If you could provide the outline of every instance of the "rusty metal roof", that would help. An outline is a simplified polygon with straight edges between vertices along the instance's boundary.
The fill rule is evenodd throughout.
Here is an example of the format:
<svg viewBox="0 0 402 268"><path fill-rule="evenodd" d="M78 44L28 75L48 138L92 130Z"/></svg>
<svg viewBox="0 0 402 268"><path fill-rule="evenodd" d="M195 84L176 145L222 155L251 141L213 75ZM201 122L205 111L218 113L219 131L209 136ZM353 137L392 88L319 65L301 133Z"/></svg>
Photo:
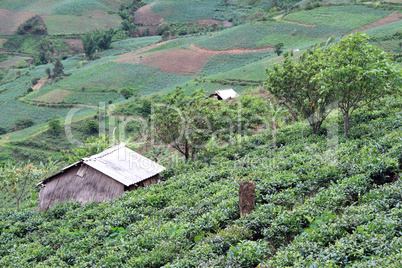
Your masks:
<svg viewBox="0 0 402 268"><path fill-rule="evenodd" d="M41 182L37 185L43 184L59 174L62 173L68 169L79 164L85 164L99 171L126 186L129 186L147 179L156 175L165 170L166 168L149 159L127 148L123 142L98 154L84 158L77 162L71 165L66 167L59 172Z"/></svg>

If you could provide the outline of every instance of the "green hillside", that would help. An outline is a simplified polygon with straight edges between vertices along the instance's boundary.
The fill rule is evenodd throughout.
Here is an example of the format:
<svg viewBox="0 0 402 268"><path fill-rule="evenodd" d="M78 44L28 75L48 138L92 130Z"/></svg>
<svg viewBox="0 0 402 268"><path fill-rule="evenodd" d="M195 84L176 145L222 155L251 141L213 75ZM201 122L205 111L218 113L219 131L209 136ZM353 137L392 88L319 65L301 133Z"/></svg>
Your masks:
<svg viewBox="0 0 402 268"><path fill-rule="evenodd" d="M82 206L73 203L58 205L47 212L33 213L36 204L32 203L20 212L4 211L0 213L1 234L0 263L2 267L184 267L257 267L287 267L292 266L359 267L364 266L377 267L400 263L401 249L400 229L401 181L397 181L402 163L401 146L401 99L384 99L380 105L359 111L355 116L349 139L341 138L342 130L336 127L342 124L337 114L333 114L320 135L312 135L307 123L297 123L279 130L275 133L257 135L228 147L212 150L197 162L185 165L170 165L161 184L127 193L115 201ZM240 218L238 210L238 182L253 180L257 186L256 208L253 214Z"/></svg>
<svg viewBox="0 0 402 268"><path fill-rule="evenodd" d="M307 98L299 100L274 99L274 85L267 90L267 69L284 62L284 52L301 65L316 56L322 62L336 64L338 58L319 49L329 45L328 40L334 36L334 44L353 32L364 30L371 38L369 43L383 49L401 70L402 66L401 3L395 0L374 2L345 0L88 0L0 0L0 267L94 267L103 268L126 267L150 268L217 267L228 268L312 267L402 267L402 98L394 84L393 94L356 110L351 117L348 137L344 136L344 122L340 109L332 110L315 135L303 116L323 103L339 100L339 96L324 94L331 83L317 76L323 73L321 62L314 62L304 74L318 73L306 85L299 71L295 82L291 71L275 76L285 85L276 90L293 87ZM17 187L7 190L2 183L22 178L24 171L14 173L15 179L5 175L11 168L7 164L29 163L38 168L36 178L48 176L53 167L43 167L42 163L53 163L56 169L69 165L65 157L68 151L104 135L128 143L129 147L166 167L160 183L129 192L113 201L86 204L70 203L59 204L44 212L37 212L39 188L29 184L18 202L11 196ZM253 181L256 185L254 210L251 214L239 217L239 184L245 181ZM211 92L230 87L240 94L238 98L222 102L206 97ZM101 48L109 41L93 34L89 40L86 32L115 28L109 48ZM185 134L187 154L175 150L176 137L169 139L176 132ZM378 58L367 79L379 75ZM365 66L346 65L353 71L365 70ZM83 45L82 37L93 47L90 53ZM331 97L312 102L317 94ZM300 114L298 118L282 104L294 109ZM175 118L172 107L183 108ZM339 69L325 66L331 75ZM101 148L103 144L92 144L93 151ZM316 86L316 79L329 84ZM305 117L322 115L309 113ZM25 172L35 167L25 166Z"/></svg>

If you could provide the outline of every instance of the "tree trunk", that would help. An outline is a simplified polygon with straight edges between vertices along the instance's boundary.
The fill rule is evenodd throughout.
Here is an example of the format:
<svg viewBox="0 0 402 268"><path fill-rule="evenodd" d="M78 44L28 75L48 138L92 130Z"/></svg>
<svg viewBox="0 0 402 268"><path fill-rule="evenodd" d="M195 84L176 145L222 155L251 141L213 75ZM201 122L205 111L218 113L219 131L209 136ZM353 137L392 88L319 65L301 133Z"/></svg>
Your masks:
<svg viewBox="0 0 402 268"><path fill-rule="evenodd" d="M344 136L346 137L348 136L349 124L349 120L350 118L347 112L346 114L345 112L344 117Z"/></svg>
<svg viewBox="0 0 402 268"><path fill-rule="evenodd" d="M246 181L241 183L240 182L239 195L239 201L240 217L242 217L247 214L251 214L253 212L255 205L255 189L256 187L253 181Z"/></svg>

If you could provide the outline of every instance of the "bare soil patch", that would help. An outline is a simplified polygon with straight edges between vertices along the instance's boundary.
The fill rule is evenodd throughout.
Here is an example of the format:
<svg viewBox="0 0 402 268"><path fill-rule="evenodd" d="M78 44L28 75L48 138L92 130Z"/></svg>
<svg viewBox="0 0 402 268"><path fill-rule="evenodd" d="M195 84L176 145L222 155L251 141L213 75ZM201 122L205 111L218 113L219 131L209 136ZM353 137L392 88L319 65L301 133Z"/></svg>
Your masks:
<svg viewBox="0 0 402 268"><path fill-rule="evenodd" d="M194 75L201 71L202 69L211 57L222 54L239 54L260 52L264 50L272 49L272 47L267 47L259 49L243 49L217 50L211 50L198 47L192 44L188 49L176 49L165 51L160 51L139 55L139 52L130 54L128 53L121 56L116 62L122 63L141 64L158 68L160 72L184 75Z"/></svg>
<svg viewBox="0 0 402 268"><path fill-rule="evenodd" d="M360 31L364 31L373 28L385 25L391 23L396 22L402 20L402 14L398 11L396 11L387 16L372 23L361 27L357 30ZM356 32L355 30L354 32Z"/></svg>
<svg viewBox="0 0 402 268"><path fill-rule="evenodd" d="M83 49L83 45L81 39L62 39L62 41L66 42L72 50L76 51L80 53L84 51Z"/></svg>
<svg viewBox="0 0 402 268"><path fill-rule="evenodd" d="M36 15L36 13L31 11L23 11L4 9L0 9L0 34L9 35L14 34L18 28L20 24L32 17Z"/></svg>
<svg viewBox="0 0 402 268"><path fill-rule="evenodd" d="M224 21L223 23L223 27L232 27L233 25L233 23L228 21Z"/></svg>
<svg viewBox="0 0 402 268"><path fill-rule="evenodd" d="M158 25L162 22L163 22L163 18L159 17L156 13L151 11L151 7L155 5L157 2L141 7L135 13L135 17L134 22L137 24L141 24L145 26Z"/></svg>
<svg viewBox="0 0 402 268"><path fill-rule="evenodd" d="M43 78L39 80L36 85L32 88L34 92L35 91L41 89L41 88L47 80L47 78Z"/></svg>
<svg viewBox="0 0 402 268"><path fill-rule="evenodd" d="M202 25L211 25L215 23L220 25L221 23L221 21L212 19L199 19L197 23L197 24Z"/></svg>

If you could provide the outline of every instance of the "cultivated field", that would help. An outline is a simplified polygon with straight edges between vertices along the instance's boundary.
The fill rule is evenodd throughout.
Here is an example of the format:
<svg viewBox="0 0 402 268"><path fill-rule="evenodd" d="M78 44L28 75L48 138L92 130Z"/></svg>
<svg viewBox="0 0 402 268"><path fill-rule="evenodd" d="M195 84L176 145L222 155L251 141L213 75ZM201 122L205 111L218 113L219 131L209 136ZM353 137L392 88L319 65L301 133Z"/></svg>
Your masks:
<svg viewBox="0 0 402 268"><path fill-rule="evenodd" d="M53 15L45 18L45 23L48 29L48 33L52 35L63 34L75 34L84 33L88 31L92 31L98 29L107 29L114 28L116 29L120 27L121 19L119 15L115 14L109 14L103 11L94 11L90 13L86 13L82 15Z"/></svg>
<svg viewBox="0 0 402 268"><path fill-rule="evenodd" d="M107 12L117 12L120 5L120 3L127 3L131 1L127 0L63 0L65 1L55 0L2 0L0 3L0 8L10 9L14 10L31 11L42 14L76 14L78 15L96 10L101 10Z"/></svg>
<svg viewBox="0 0 402 268"><path fill-rule="evenodd" d="M309 24L324 25L343 28L351 30L356 29L363 26L374 22L388 15L393 12L378 9L374 9L362 6L357 6L347 5L345 6L333 6L316 8L312 10L298 12L287 15L284 19L286 20Z"/></svg>
<svg viewBox="0 0 402 268"><path fill-rule="evenodd" d="M21 23L22 23L26 20L36 15L36 13L31 11L20 11L5 9L0 9L0 34L3 35L10 35L15 33Z"/></svg>

